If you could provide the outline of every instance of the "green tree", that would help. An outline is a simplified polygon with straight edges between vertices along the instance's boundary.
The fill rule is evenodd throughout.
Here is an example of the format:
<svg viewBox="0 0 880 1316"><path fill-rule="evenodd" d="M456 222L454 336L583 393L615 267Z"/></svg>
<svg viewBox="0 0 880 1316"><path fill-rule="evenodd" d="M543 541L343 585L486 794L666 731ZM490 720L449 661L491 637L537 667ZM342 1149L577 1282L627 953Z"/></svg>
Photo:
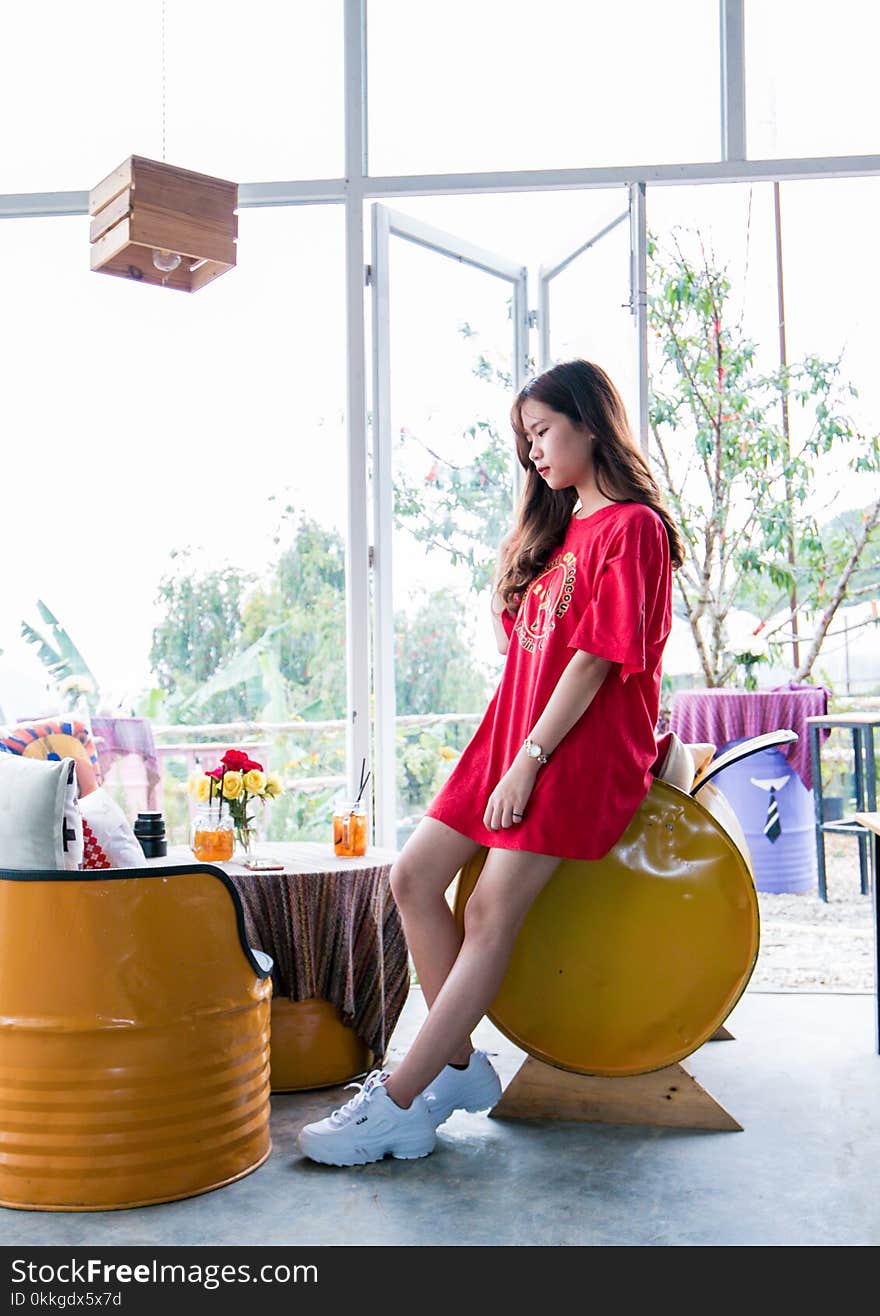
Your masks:
<svg viewBox="0 0 880 1316"><path fill-rule="evenodd" d="M399 715L445 712L471 713L483 711L490 692L490 674L475 664L468 638L472 626L462 623L468 607L473 612L473 605L451 593L437 592L427 598L412 618L399 611L395 617L395 666L397 711Z"/></svg>
<svg viewBox="0 0 880 1316"><path fill-rule="evenodd" d="M767 574L753 574L743 579L737 601L739 605L765 618L776 613L787 604L787 591L776 586ZM865 596L876 598L880 592L880 539L874 534L870 539L850 580L846 595L846 602L851 603ZM823 545L842 539L849 543L857 543L865 516L870 515L870 506L846 511L821 524L819 534Z"/></svg>
<svg viewBox="0 0 880 1316"><path fill-rule="evenodd" d="M395 617L395 662L397 715L402 717L435 714L470 714L483 712L497 677L487 666L474 662L472 635L473 599L462 599L448 592L437 592L427 597L412 618L400 611ZM473 720L399 726L397 736L397 796L404 814L419 815L447 777L459 753L474 733Z"/></svg>
<svg viewBox="0 0 880 1316"><path fill-rule="evenodd" d="M339 535L287 507L276 538L280 553L264 581L228 568L196 573L188 551L174 555L181 560L175 572L162 580L158 591L165 618L154 630L150 661L161 691L167 696L166 713L182 723L250 720L285 721L296 714L331 719L345 716L344 615L344 543Z"/></svg>
<svg viewBox="0 0 880 1316"><path fill-rule="evenodd" d="M725 618L747 588L770 609L782 599L788 608L787 629L797 615L802 638L794 678L808 679L836 610L856 586L856 574L876 553L880 498L876 498L858 517L828 522L820 533L818 485L827 475L829 454L834 453L840 469L876 475L880 468L880 440L859 430L846 409L856 390L841 377L841 363L809 355L785 368L759 370L756 344L744 335L731 310L731 286L726 270L717 266L700 234L693 235L696 256L685 250L685 236L675 232L666 248L650 237L648 319L656 344L649 409L655 471L685 540L686 562L675 575L678 603L691 628L706 684L717 687L733 677L750 653L732 653L725 638ZM769 637L780 657L782 630ZM791 418L790 434L783 422L783 402Z"/></svg>
<svg viewBox="0 0 880 1316"><path fill-rule="evenodd" d="M345 631L345 548L342 536L291 508L286 508L277 542L286 543L268 581L254 588L244 607L242 637L245 644L253 644L272 627L278 627L276 653L289 707L301 709L308 705L313 717L330 720L346 716Z"/></svg>
<svg viewBox="0 0 880 1316"><path fill-rule="evenodd" d="M404 427L397 436L397 472L394 485L394 515L396 524L430 552L445 555L454 566L464 563L469 570L473 591L480 592L489 586L500 541L510 529L513 517L512 440L509 429L503 433L488 419L478 419L463 432L468 459L458 464L452 463L420 437L417 431ZM493 365L484 352L477 355L472 372L479 378L512 394L513 383L510 374ZM414 444L424 449L427 471L420 481L406 474L408 454ZM477 337L475 331L466 323L459 330L465 338Z"/></svg>
<svg viewBox="0 0 880 1316"><path fill-rule="evenodd" d="M180 723L237 721L252 715L256 682L244 680L201 703L192 701L223 664L242 650L242 608L247 593L253 584L252 578L229 567L200 572L195 571L189 549L171 553L176 562L175 570L160 581L156 598L164 616L153 632L150 663L157 685L167 698L167 710Z"/></svg>

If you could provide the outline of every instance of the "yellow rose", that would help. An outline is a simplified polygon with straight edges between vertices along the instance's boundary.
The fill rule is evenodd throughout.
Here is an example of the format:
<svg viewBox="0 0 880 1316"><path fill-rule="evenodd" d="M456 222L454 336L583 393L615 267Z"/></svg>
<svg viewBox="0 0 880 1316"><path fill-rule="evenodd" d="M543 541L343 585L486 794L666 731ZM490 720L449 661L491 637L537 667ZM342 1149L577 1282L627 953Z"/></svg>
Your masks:
<svg viewBox="0 0 880 1316"><path fill-rule="evenodd" d="M243 782L245 790L252 794L261 794L266 784L266 778L264 773L257 769L251 769L244 774Z"/></svg>
<svg viewBox="0 0 880 1316"><path fill-rule="evenodd" d="M266 781L265 790L266 797L271 799L276 797L282 793L283 789L280 779L275 774L269 774Z"/></svg>
<svg viewBox="0 0 880 1316"><path fill-rule="evenodd" d="M187 787L187 793L199 802L205 802L208 798L209 780L203 772L196 771L191 774L188 780Z"/></svg>
<svg viewBox="0 0 880 1316"><path fill-rule="evenodd" d="M242 793L244 787L242 773L238 771L226 772L223 781L223 795L226 799L233 800L237 799Z"/></svg>

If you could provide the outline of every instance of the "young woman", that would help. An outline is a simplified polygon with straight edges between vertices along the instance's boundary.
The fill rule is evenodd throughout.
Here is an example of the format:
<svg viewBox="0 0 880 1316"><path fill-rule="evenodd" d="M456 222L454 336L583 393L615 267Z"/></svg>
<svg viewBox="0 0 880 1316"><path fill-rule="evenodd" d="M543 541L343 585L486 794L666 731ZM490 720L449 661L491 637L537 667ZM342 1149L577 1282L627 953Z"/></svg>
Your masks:
<svg viewBox="0 0 880 1316"><path fill-rule="evenodd" d="M650 787L655 759L663 648L671 626L671 570L683 561L682 545L643 455L631 434L621 398L603 369L583 359L558 364L528 383L514 400L511 416L518 457L526 472L515 528L502 544L492 600L492 621L506 661L501 681L478 729L392 868L391 885L429 1013L411 1047L394 1072L373 1071L350 1102L300 1133L299 1148L313 1160L340 1165L363 1164L390 1154L411 1159L433 1151L436 1129L455 1109L486 1110L500 1098L501 1084L485 1053L473 1050L470 1035L501 987L519 927L561 858L599 859L619 840ZM458 872L480 846L489 852L465 911L463 941L444 894Z"/></svg>

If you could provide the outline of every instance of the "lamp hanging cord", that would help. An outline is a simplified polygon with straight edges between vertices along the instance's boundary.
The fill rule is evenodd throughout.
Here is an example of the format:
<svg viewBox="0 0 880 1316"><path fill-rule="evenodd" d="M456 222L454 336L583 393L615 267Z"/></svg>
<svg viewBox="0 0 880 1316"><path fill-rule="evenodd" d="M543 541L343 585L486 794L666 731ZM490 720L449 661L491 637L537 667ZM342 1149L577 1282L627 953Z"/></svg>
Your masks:
<svg viewBox="0 0 880 1316"><path fill-rule="evenodd" d="M166 0L161 0L161 106L162 128L162 159L163 163L167 161L166 150Z"/></svg>

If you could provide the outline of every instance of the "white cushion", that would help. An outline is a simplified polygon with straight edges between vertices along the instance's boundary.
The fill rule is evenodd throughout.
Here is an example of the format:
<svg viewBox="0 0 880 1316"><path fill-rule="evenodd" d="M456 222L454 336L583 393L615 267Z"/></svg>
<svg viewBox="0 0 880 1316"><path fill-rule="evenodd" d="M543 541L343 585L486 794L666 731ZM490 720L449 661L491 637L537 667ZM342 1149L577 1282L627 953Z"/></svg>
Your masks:
<svg viewBox="0 0 880 1316"><path fill-rule="evenodd" d="M676 733L672 732L666 757L660 770L657 774L658 778L675 786L680 790L690 792L696 779L710 763L715 753L715 746L707 743L683 743Z"/></svg>
<svg viewBox="0 0 880 1316"><path fill-rule="evenodd" d="M78 788L73 758L46 760L11 754L0 754L0 868L79 870L83 856L82 822L78 806Z"/></svg>
<svg viewBox="0 0 880 1316"><path fill-rule="evenodd" d="M122 810L102 786L82 797L79 802L81 814L113 868L136 867L143 866L145 862L144 852L131 826Z"/></svg>

